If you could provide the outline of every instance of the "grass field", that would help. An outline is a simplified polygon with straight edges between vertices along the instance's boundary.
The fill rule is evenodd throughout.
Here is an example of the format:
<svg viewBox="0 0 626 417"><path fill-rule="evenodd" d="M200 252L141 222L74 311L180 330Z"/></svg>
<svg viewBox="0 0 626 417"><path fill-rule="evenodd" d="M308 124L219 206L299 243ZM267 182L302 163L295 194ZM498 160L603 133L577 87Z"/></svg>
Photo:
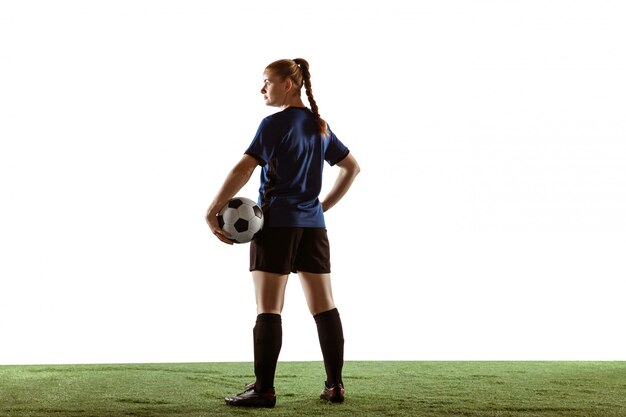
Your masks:
<svg viewBox="0 0 626 417"><path fill-rule="evenodd" d="M343 404L328 404L317 399L324 380L323 365L319 362L279 362L276 381L277 404L274 409L246 409L227 407L222 398L229 393L241 392L244 384L253 380L251 363L148 364L36 366L0 366L0 416L112 417L117 416L228 416L258 415L300 417L313 416L437 416L509 416L626 417L626 362L521 362L346 362L344 370L347 401Z"/></svg>

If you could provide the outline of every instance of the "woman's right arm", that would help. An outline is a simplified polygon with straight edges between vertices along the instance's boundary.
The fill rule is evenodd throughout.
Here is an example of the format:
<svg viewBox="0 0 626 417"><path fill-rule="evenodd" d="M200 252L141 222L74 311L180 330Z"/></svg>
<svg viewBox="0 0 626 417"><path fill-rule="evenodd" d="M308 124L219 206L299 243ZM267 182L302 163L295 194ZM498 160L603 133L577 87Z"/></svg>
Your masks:
<svg viewBox="0 0 626 417"><path fill-rule="evenodd" d="M213 234L221 241L228 244L232 244L227 233L222 230L219 226L217 218L217 214L221 209L249 180L258 163L256 159L249 155L245 154L242 158L233 168L228 174L221 187L207 211L205 219Z"/></svg>
<svg viewBox="0 0 626 417"><path fill-rule="evenodd" d="M353 155L350 152L346 157L336 164L340 169L340 171L332 188L321 203L324 212L328 211L332 207L337 204L350 188L355 178L360 173L360 167Z"/></svg>

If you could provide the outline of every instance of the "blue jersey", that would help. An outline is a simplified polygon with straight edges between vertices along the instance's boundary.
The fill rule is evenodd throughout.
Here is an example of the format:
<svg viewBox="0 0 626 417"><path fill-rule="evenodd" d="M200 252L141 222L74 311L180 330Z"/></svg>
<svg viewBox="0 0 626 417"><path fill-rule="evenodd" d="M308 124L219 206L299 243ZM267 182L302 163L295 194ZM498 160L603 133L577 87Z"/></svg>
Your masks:
<svg viewBox="0 0 626 417"><path fill-rule="evenodd" d="M350 151L328 128L329 136L321 137L315 115L307 108L289 107L263 119L252 142L245 153L257 159L262 168L258 201L264 212L266 226L274 227L325 227L323 211L319 200L322 184L322 174L325 161L333 165L345 158Z"/></svg>

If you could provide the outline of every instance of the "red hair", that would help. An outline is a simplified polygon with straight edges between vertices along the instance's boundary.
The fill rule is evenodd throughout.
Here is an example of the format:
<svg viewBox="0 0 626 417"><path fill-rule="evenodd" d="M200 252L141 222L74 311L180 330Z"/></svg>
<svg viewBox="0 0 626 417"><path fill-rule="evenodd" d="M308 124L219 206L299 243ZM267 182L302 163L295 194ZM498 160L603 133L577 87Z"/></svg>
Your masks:
<svg viewBox="0 0 626 417"><path fill-rule="evenodd" d="M277 76L284 80L289 78L296 86L299 94L302 87L304 85L306 94L311 107L311 109L317 120L321 136L328 136L328 130L326 122L320 116L318 107L313 95L310 78L309 65L305 59L301 58L297 58L292 60L286 59L277 60L268 65L265 69L270 71Z"/></svg>

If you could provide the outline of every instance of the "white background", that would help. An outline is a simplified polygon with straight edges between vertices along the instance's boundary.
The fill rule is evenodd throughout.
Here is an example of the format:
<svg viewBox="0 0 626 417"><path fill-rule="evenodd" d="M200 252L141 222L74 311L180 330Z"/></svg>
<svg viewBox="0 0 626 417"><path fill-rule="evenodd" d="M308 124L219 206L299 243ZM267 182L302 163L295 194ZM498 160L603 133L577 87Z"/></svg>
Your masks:
<svg viewBox="0 0 626 417"><path fill-rule="evenodd" d="M347 360L425 359L626 359L622 281L626 276L626 7L622 1L251 1L2 1L0 14L0 364L250 361L255 310L252 283L247 269L248 245L225 246L212 237L202 217L230 168L241 157L262 118L276 110L264 106L260 92L262 70L274 59L304 57L310 62L313 88L322 114L363 167L349 195L326 216L333 253L334 294L344 322ZM280 360L321 360L314 323L308 313L296 275L291 276L284 313L284 342ZM240 194L256 199L259 169ZM337 169L326 169L325 193L334 179Z"/></svg>

